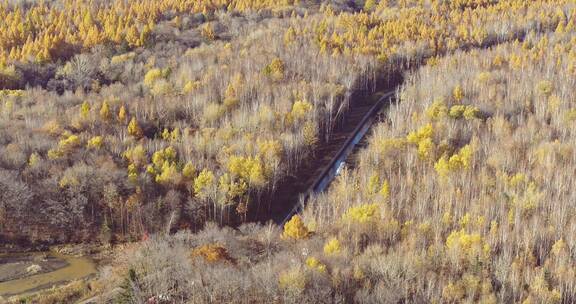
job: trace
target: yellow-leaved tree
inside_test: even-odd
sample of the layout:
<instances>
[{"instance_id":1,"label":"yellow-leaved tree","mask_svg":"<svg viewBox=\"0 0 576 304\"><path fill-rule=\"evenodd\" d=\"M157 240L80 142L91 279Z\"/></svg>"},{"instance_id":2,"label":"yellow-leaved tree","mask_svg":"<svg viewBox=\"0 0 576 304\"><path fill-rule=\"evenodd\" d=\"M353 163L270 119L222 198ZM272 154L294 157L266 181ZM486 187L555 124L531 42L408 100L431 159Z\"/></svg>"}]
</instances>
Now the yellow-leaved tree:
<instances>
[{"instance_id":1,"label":"yellow-leaved tree","mask_svg":"<svg viewBox=\"0 0 576 304\"><path fill-rule=\"evenodd\" d=\"M138 122L135 117L133 117L130 122L127 130L129 135L130 135L136 138L140 138L143 136L143 132Z\"/></svg>"},{"instance_id":2,"label":"yellow-leaved tree","mask_svg":"<svg viewBox=\"0 0 576 304\"><path fill-rule=\"evenodd\" d=\"M284 226L284 230L282 236L283 238L288 239L296 239L294 240L303 239L309 237L310 232L303 222L299 215L294 215Z\"/></svg>"}]
</instances>

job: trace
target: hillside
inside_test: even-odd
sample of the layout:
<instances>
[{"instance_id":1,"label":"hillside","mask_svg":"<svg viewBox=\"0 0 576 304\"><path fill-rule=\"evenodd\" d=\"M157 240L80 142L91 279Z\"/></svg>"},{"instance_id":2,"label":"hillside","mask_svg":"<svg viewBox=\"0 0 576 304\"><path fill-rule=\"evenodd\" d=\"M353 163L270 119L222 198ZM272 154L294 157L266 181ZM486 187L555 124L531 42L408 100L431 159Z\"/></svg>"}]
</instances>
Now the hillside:
<instances>
[{"instance_id":1,"label":"hillside","mask_svg":"<svg viewBox=\"0 0 576 304\"><path fill-rule=\"evenodd\" d=\"M351 1L73 1L54 1L1 4L0 61L0 242L32 245L75 243L111 245L110 263L103 264L96 280L80 281L51 292L27 299L32 302L58 303L96 296L95 302L142 303L270 303L414 303L512 303L570 303L576 300L573 228L575 172L574 144L576 49L576 2L567 0ZM264 222L275 204L288 204L285 193L304 166L314 166L319 153L366 95L395 89L397 100L380 114L383 119L371 127L367 142L325 192L310 197L303 211L285 223ZM404 75L401 86L382 85L399 74Z\"/></svg>"}]
</instances>

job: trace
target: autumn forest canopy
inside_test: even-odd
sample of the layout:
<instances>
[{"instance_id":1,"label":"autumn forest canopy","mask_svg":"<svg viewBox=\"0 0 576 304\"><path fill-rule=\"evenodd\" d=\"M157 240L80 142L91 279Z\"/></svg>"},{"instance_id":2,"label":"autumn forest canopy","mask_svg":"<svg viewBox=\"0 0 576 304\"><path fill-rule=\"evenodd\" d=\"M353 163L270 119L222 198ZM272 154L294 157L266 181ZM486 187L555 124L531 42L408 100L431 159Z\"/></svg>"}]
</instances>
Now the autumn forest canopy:
<instances>
[{"instance_id":1,"label":"autumn forest canopy","mask_svg":"<svg viewBox=\"0 0 576 304\"><path fill-rule=\"evenodd\" d=\"M107 256L96 277L15 301L35 303L71 302L92 297L103 303L569 303L576 301L576 102L576 2L572 0L278 0L73 0L7 1L0 2L0 245L94 244ZM363 143L325 192L311 195L302 211L284 223L267 221L266 211L281 203L288 182L324 155L317 155L365 97L394 90L396 99L382 109Z\"/></svg>"}]
</instances>

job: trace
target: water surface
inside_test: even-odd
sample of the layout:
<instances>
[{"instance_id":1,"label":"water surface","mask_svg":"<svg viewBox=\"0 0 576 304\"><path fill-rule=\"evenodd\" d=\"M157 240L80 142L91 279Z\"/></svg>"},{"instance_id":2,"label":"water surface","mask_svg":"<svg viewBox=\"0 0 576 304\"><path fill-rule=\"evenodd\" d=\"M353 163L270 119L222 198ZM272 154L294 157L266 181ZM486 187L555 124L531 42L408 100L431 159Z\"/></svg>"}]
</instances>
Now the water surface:
<instances>
[{"instance_id":1,"label":"water surface","mask_svg":"<svg viewBox=\"0 0 576 304\"><path fill-rule=\"evenodd\" d=\"M86 257L76 257L50 253L46 254L50 256L66 261L68 265L50 272L42 273L5 282L0 282L0 296L9 296L30 294L37 291L59 285L75 280L84 278L96 273L96 266L90 258ZM19 254L19 257L30 257L31 261L36 256L46 253L27 253L25 254Z\"/></svg>"}]
</instances>

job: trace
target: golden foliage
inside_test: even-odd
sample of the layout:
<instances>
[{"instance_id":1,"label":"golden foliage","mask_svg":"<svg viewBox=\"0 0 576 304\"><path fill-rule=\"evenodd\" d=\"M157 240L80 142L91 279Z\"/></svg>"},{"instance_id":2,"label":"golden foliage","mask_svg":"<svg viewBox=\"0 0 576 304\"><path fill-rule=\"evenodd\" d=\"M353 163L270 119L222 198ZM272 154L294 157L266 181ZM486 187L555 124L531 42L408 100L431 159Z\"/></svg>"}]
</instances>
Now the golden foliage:
<instances>
[{"instance_id":1,"label":"golden foliage","mask_svg":"<svg viewBox=\"0 0 576 304\"><path fill-rule=\"evenodd\" d=\"M143 146L142 145L138 145L138 146L131 148L127 149L123 154L123 157L129 161L129 163L134 164L137 166L143 166L147 161L147 153Z\"/></svg>"},{"instance_id":2,"label":"golden foliage","mask_svg":"<svg viewBox=\"0 0 576 304\"><path fill-rule=\"evenodd\" d=\"M275 58L270 64L265 67L263 73L268 76L269 76L273 79L278 81L283 79L284 77L285 69L285 65L283 61L279 58Z\"/></svg>"},{"instance_id":3,"label":"golden foliage","mask_svg":"<svg viewBox=\"0 0 576 304\"><path fill-rule=\"evenodd\" d=\"M52 149L48 151L48 157L51 159L57 159L62 157L73 152L77 148L81 145L80 139L77 135L69 134L65 134L63 139L58 142L58 146L56 149Z\"/></svg>"},{"instance_id":4,"label":"golden foliage","mask_svg":"<svg viewBox=\"0 0 576 304\"><path fill-rule=\"evenodd\" d=\"M215 179L214 175L210 170L206 169L205 169L200 172L200 173L196 179L195 178L193 189L194 187L194 193L201 198L207 199L209 193L208 192L211 187L214 186Z\"/></svg>"},{"instance_id":5,"label":"golden foliage","mask_svg":"<svg viewBox=\"0 0 576 304\"><path fill-rule=\"evenodd\" d=\"M223 262L234 263L234 259L230 257L226 248L221 245L217 244L206 244L196 248L192 251L191 256L193 258L199 257L204 259L206 262L213 263Z\"/></svg>"},{"instance_id":6,"label":"golden foliage","mask_svg":"<svg viewBox=\"0 0 576 304\"><path fill-rule=\"evenodd\" d=\"M134 0L124 1L116 0L103 4L83 0L79 1L64 0L60 5L42 1L26 7L4 4L0 5L0 15L5 21L0 28L0 63L10 60L45 62L54 61L69 56L64 50L64 45L77 45L86 51L94 46L102 44L125 44L134 48L141 47L148 41L153 29L162 19L163 12L170 11L177 13L205 13L212 12L226 6L229 10L242 12L251 9L273 8L279 5L273 1L222 0L217 4L207 0L152 0L138 1ZM214 34L205 28L202 33L208 38L215 39ZM115 63L123 59L115 59Z\"/></svg>"},{"instance_id":7,"label":"golden foliage","mask_svg":"<svg viewBox=\"0 0 576 304\"><path fill-rule=\"evenodd\" d=\"M310 234L308 229L303 222L299 215L295 215L284 225L284 229L282 237L288 239L293 239L298 240L307 238Z\"/></svg>"},{"instance_id":8,"label":"golden foliage","mask_svg":"<svg viewBox=\"0 0 576 304\"><path fill-rule=\"evenodd\" d=\"M325 244L323 248L324 253L327 255L334 255L340 253L342 249L339 240L336 238L330 238Z\"/></svg>"},{"instance_id":9,"label":"golden foliage","mask_svg":"<svg viewBox=\"0 0 576 304\"><path fill-rule=\"evenodd\" d=\"M184 178L191 180L195 177L196 173L196 168L191 162L187 162L182 170L182 174Z\"/></svg>"},{"instance_id":10,"label":"golden foliage","mask_svg":"<svg viewBox=\"0 0 576 304\"><path fill-rule=\"evenodd\" d=\"M99 113L102 120L107 121L111 118L111 113L109 105L107 101L104 101L100 109Z\"/></svg>"},{"instance_id":11,"label":"golden foliage","mask_svg":"<svg viewBox=\"0 0 576 304\"><path fill-rule=\"evenodd\" d=\"M128 134L136 138L140 138L143 136L143 132L138 122L134 116L130 121L127 128Z\"/></svg>"},{"instance_id":12,"label":"golden foliage","mask_svg":"<svg viewBox=\"0 0 576 304\"><path fill-rule=\"evenodd\" d=\"M216 39L216 35L212 26L210 23L208 23L202 27L202 35L205 39L210 40L214 40Z\"/></svg>"},{"instance_id":13,"label":"golden foliage","mask_svg":"<svg viewBox=\"0 0 576 304\"><path fill-rule=\"evenodd\" d=\"M445 177L451 172L461 170L466 170L470 168L472 158L473 154L473 150L471 145L466 145L457 153L449 157L445 155L440 158L434 166L437 172L441 177Z\"/></svg>"},{"instance_id":14,"label":"golden foliage","mask_svg":"<svg viewBox=\"0 0 576 304\"><path fill-rule=\"evenodd\" d=\"M86 101L84 101L81 106L81 113L80 111L81 117L85 119L89 117L90 111L90 104Z\"/></svg>"},{"instance_id":15,"label":"golden foliage","mask_svg":"<svg viewBox=\"0 0 576 304\"><path fill-rule=\"evenodd\" d=\"M357 206L350 207L342 216L342 220L354 223L361 223L359 224L369 223L378 220L380 216L380 208L378 204L374 203L370 204L364 204Z\"/></svg>"},{"instance_id":16,"label":"golden foliage","mask_svg":"<svg viewBox=\"0 0 576 304\"><path fill-rule=\"evenodd\" d=\"M458 231L454 231L450 233L446 240L446 246L449 251L453 251L458 255L462 255L465 257L475 257L488 258L491 250L489 245L485 243L481 235L477 233L468 233L463 229Z\"/></svg>"},{"instance_id":17,"label":"golden foliage","mask_svg":"<svg viewBox=\"0 0 576 304\"><path fill-rule=\"evenodd\" d=\"M326 265L320 262L317 258L313 257L308 257L306 260L306 265L309 269L314 270L321 272L326 272Z\"/></svg>"},{"instance_id":18,"label":"golden foliage","mask_svg":"<svg viewBox=\"0 0 576 304\"><path fill-rule=\"evenodd\" d=\"M233 155L229 158L228 165L228 171L231 173L232 177L237 177L242 179L247 182L251 185L257 188L264 186L266 182L266 178L262 162L259 158L249 157L242 157Z\"/></svg>"},{"instance_id":19,"label":"golden foliage","mask_svg":"<svg viewBox=\"0 0 576 304\"><path fill-rule=\"evenodd\" d=\"M430 139L433 137L434 131L432 124L428 124L415 131L413 131L408 134L407 138L408 142L415 144L419 144L419 142L423 140Z\"/></svg>"},{"instance_id":20,"label":"golden foliage","mask_svg":"<svg viewBox=\"0 0 576 304\"><path fill-rule=\"evenodd\" d=\"M88 140L87 144L87 148L92 149L99 149L103 146L104 140L105 139L101 136L96 136Z\"/></svg>"},{"instance_id":21,"label":"golden foliage","mask_svg":"<svg viewBox=\"0 0 576 304\"><path fill-rule=\"evenodd\" d=\"M117 117L118 117L118 121L122 124L125 124L127 120L127 111L124 105L122 105L119 110Z\"/></svg>"}]
</instances>

